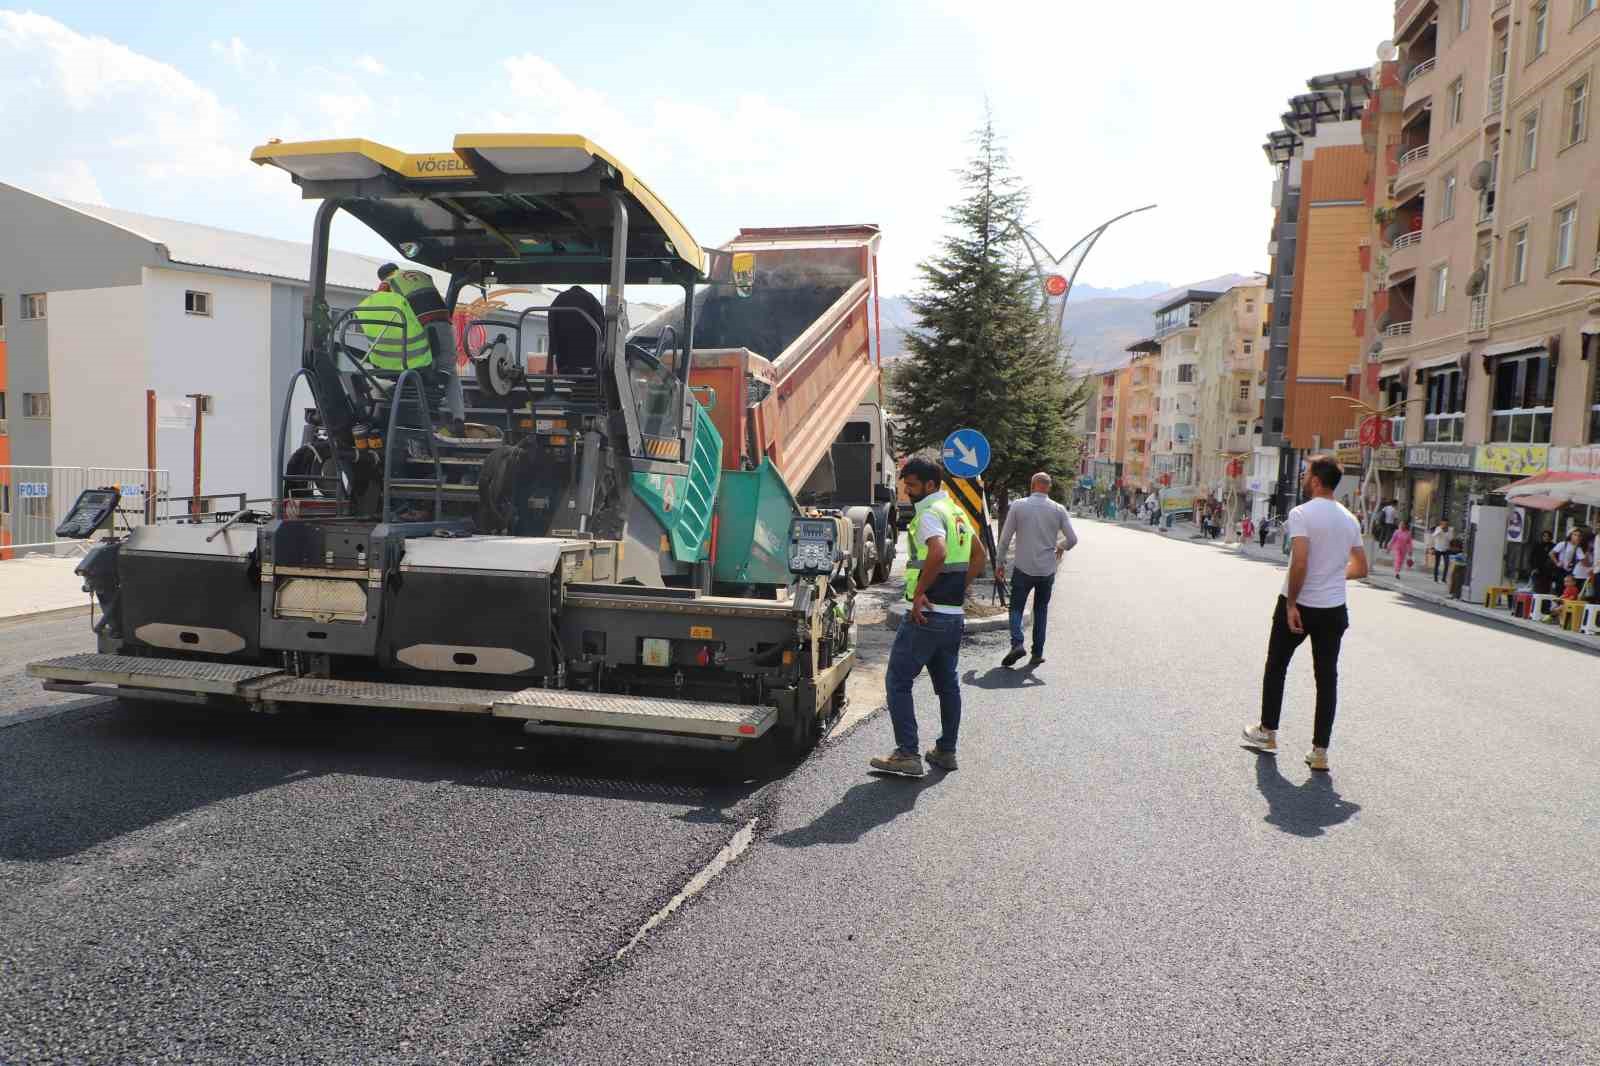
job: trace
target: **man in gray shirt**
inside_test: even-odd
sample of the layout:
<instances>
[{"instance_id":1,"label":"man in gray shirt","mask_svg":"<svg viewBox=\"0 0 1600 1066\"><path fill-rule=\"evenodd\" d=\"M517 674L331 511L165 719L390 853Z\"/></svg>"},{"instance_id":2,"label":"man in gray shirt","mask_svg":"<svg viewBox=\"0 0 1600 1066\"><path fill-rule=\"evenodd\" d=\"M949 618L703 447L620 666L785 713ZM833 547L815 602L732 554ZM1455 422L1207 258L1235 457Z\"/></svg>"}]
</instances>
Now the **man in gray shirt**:
<instances>
[{"instance_id":1,"label":"man in gray shirt","mask_svg":"<svg viewBox=\"0 0 1600 1066\"><path fill-rule=\"evenodd\" d=\"M1024 655L1023 613L1030 591L1034 599L1031 668L1042 663L1048 615L1056 568L1063 554L1075 547L1078 541L1066 508L1048 497L1053 482L1049 474L1041 472L1032 476L1030 496L1011 505L1003 525L997 551L996 576L1004 580L1008 549L1015 536L1016 550L1010 582L1010 616L1011 648L1001 663L1009 668Z\"/></svg>"}]
</instances>

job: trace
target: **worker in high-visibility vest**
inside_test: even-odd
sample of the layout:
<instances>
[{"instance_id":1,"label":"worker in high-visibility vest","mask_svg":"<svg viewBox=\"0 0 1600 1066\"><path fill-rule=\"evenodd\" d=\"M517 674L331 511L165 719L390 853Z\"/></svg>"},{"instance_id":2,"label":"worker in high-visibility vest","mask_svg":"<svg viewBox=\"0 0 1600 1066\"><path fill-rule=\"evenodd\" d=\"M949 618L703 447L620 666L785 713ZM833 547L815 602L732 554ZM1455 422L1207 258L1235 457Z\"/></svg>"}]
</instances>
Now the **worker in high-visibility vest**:
<instances>
[{"instance_id":1,"label":"worker in high-visibility vest","mask_svg":"<svg viewBox=\"0 0 1600 1066\"><path fill-rule=\"evenodd\" d=\"M369 361L380 370L396 373L406 370L431 370L445 381L445 406L455 428L459 429L464 416L464 401L455 365L454 340L447 308L430 275L418 270L400 270L395 263L385 263L378 269L379 289L359 303L355 314L370 342Z\"/></svg>"},{"instance_id":2,"label":"worker in high-visibility vest","mask_svg":"<svg viewBox=\"0 0 1600 1066\"><path fill-rule=\"evenodd\" d=\"M942 470L930 459L914 457L902 466L901 479L909 499L916 505L908 533L909 559L906 566L905 599L908 605L907 615L896 634L887 669L887 702L897 747L890 755L870 760L873 769L912 776L924 775L923 755L918 751L918 733L912 690L917 675L926 667L940 702L942 731L935 745L926 754L929 763L946 771L957 769L956 746L961 714L959 651L964 628L964 600L973 577L983 569L987 557L974 522L941 488Z\"/></svg>"}]
</instances>

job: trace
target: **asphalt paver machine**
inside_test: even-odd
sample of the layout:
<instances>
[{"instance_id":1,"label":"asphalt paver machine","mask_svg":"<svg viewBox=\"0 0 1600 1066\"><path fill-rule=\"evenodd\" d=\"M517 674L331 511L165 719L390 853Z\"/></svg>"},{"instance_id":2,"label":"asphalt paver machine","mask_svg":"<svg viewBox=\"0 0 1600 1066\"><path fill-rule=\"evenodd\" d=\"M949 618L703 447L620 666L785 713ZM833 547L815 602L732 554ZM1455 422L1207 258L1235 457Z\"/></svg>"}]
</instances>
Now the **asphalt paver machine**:
<instances>
[{"instance_id":1,"label":"asphalt paver machine","mask_svg":"<svg viewBox=\"0 0 1600 1066\"><path fill-rule=\"evenodd\" d=\"M30 665L48 689L272 709L299 704L448 711L520 719L528 733L758 751L807 751L840 706L852 662L852 522L838 511L801 507L758 431L782 413L761 408L786 377L748 351L722 389L692 382L697 289L748 293L761 285L748 251L702 249L651 190L611 155L579 135L460 135L449 153L410 155L362 139L261 145L253 160L285 170L319 208L315 220L303 364L284 396L272 513L241 512L224 521L149 525L94 544L80 569L99 605L98 651ZM480 400L504 411L499 424L441 416L441 383L431 368L379 369L372 348L405 321L329 306L325 284L330 225L341 210L366 224L408 260L446 277L446 309L493 285L567 287L561 299L526 313L544 315L552 349L544 361L527 360L512 325L468 352ZM840 381L786 412L814 438L802 476L809 477L861 398L864 340L842 356L839 336L865 336L859 277L818 310L830 322L806 339L792 369L803 380ZM676 285L685 294L677 319L629 337L626 285ZM852 247L876 249L874 229L854 234ZM741 440L725 442L717 424L740 426Z\"/></svg>"}]
</instances>

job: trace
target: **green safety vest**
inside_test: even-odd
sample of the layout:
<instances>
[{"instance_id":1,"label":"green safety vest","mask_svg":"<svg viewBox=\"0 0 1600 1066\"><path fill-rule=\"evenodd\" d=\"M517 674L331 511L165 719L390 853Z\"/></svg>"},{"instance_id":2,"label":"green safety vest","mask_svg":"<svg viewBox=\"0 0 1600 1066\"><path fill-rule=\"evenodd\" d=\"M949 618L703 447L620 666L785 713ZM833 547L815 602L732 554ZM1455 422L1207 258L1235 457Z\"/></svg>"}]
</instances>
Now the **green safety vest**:
<instances>
[{"instance_id":1,"label":"green safety vest","mask_svg":"<svg viewBox=\"0 0 1600 1066\"><path fill-rule=\"evenodd\" d=\"M395 271L385 280L392 291L404 297L420 322L426 323L448 319L447 308L431 276L424 272L415 270Z\"/></svg>"},{"instance_id":2,"label":"green safety vest","mask_svg":"<svg viewBox=\"0 0 1600 1066\"><path fill-rule=\"evenodd\" d=\"M355 309L355 317L370 342L368 358L372 365L381 370L395 372L429 367L432 362L432 352L428 336L406 298L394 291L370 293Z\"/></svg>"},{"instance_id":3,"label":"green safety vest","mask_svg":"<svg viewBox=\"0 0 1600 1066\"><path fill-rule=\"evenodd\" d=\"M971 558L974 532L970 519L948 496L941 495L938 499L925 498L916 505L908 535L910 557L905 570L905 600L913 601L926 549L918 545L915 532L925 512L931 509L942 518L945 528L946 557L939 575L928 590L930 603L943 606L962 606L965 598L966 576Z\"/></svg>"}]
</instances>

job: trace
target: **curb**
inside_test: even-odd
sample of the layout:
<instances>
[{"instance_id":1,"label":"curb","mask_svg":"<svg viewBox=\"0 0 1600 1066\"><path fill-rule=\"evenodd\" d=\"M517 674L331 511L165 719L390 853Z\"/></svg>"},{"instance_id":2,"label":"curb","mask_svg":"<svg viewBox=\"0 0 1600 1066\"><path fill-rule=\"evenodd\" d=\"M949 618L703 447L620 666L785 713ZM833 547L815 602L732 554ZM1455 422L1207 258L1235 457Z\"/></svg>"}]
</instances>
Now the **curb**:
<instances>
[{"instance_id":1,"label":"curb","mask_svg":"<svg viewBox=\"0 0 1600 1066\"><path fill-rule=\"evenodd\" d=\"M1009 630L1009 613L979 619L969 618L966 622L964 635L970 635ZM891 630L896 630L900 627L909 611L909 607L903 600L890 606L883 624ZM1031 621L1032 611L1031 606L1024 610L1023 622L1026 627Z\"/></svg>"},{"instance_id":2,"label":"curb","mask_svg":"<svg viewBox=\"0 0 1600 1066\"><path fill-rule=\"evenodd\" d=\"M50 621L80 615L88 616L91 608L86 604L63 608L54 608L28 613L0 617L0 629L27 622Z\"/></svg>"},{"instance_id":3,"label":"curb","mask_svg":"<svg viewBox=\"0 0 1600 1066\"><path fill-rule=\"evenodd\" d=\"M1362 580L1362 584L1374 589L1396 593L1408 599L1495 624L1502 628L1527 636L1551 639L1600 656L1600 643L1581 634L1556 627L1533 627L1500 611L1481 607L1477 604L1415 591L1402 586L1373 580L1369 577Z\"/></svg>"}]
</instances>

